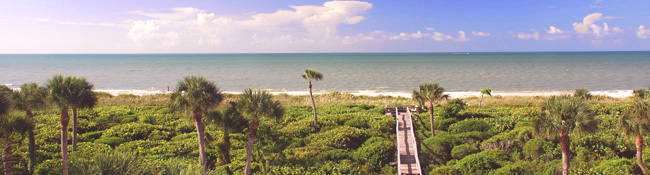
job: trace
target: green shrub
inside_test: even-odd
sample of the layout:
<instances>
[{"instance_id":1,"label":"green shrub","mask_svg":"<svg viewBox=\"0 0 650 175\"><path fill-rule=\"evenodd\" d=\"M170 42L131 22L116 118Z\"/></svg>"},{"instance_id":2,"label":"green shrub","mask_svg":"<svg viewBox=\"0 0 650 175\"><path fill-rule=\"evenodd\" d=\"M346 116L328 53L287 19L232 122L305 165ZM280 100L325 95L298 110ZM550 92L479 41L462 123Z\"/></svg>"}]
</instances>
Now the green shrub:
<instances>
[{"instance_id":1,"label":"green shrub","mask_svg":"<svg viewBox=\"0 0 650 175\"><path fill-rule=\"evenodd\" d=\"M151 132L158 129L163 129L160 126L143 123L128 123L126 124L118 125L110 128L104 131L102 137L120 137L125 139L126 141L141 140L147 139Z\"/></svg>"},{"instance_id":2,"label":"green shrub","mask_svg":"<svg viewBox=\"0 0 650 175\"><path fill-rule=\"evenodd\" d=\"M463 173L461 174L486 174L492 170L497 169L503 167L499 162L505 161L509 158L507 152L497 149L491 149L493 150L488 150L475 154L470 155L460 160L453 166L457 169Z\"/></svg>"},{"instance_id":3,"label":"green shrub","mask_svg":"<svg viewBox=\"0 0 650 175\"><path fill-rule=\"evenodd\" d=\"M441 166L436 168L432 170L429 174L434 175L456 175L461 174L461 171L457 170L453 165L447 165L445 166Z\"/></svg>"},{"instance_id":4,"label":"green shrub","mask_svg":"<svg viewBox=\"0 0 650 175\"><path fill-rule=\"evenodd\" d=\"M84 138L89 139L87 140L92 141L101 137L103 133L103 131L92 131L94 132L90 132L82 134Z\"/></svg>"},{"instance_id":5,"label":"green shrub","mask_svg":"<svg viewBox=\"0 0 650 175\"><path fill-rule=\"evenodd\" d=\"M494 175L515 174L536 174L535 167L536 167L534 163L533 162L523 161L518 161L513 163L504 165L504 166L498 169L492 171L488 174Z\"/></svg>"},{"instance_id":6,"label":"green shrub","mask_svg":"<svg viewBox=\"0 0 650 175\"><path fill-rule=\"evenodd\" d=\"M421 148L419 151L420 155L419 156L422 162L427 162L431 164L436 164L438 165L443 164L452 159L451 152L454 146L459 143L463 141L451 135L436 135L436 137L430 138L425 139L421 144Z\"/></svg>"},{"instance_id":7,"label":"green shrub","mask_svg":"<svg viewBox=\"0 0 650 175\"><path fill-rule=\"evenodd\" d=\"M462 99L457 99L459 98L451 100L446 104L444 105L441 111L441 115L446 118L456 118L461 111L465 109L466 104L465 103ZM461 120L462 120L462 118L458 119Z\"/></svg>"},{"instance_id":8,"label":"green shrub","mask_svg":"<svg viewBox=\"0 0 650 175\"><path fill-rule=\"evenodd\" d=\"M361 159L363 163L364 162L368 163L373 166L374 169L377 170L383 165L385 165L392 161L396 160L395 154L396 150L395 142L381 137L371 137L358 149L357 153L357 157Z\"/></svg>"},{"instance_id":9,"label":"green shrub","mask_svg":"<svg viewBox=\"0 0 650 175\"><path fill-rule=\"evenodd\" d=\"M638 165L631 160L622 158L623 159L614 159L606 160L602 161L599 165L593 168L594 171L598 173L607 174L642 174L642 172Z\"/></svg>"},{"instance_id":10,"label":"green shrub","mask_svg":"<svg viewBox=\"0 0 650 175\"><path fill-rule=\"evenodd\" d=\"M462 144L457 146L456 146L452 149L451 154L452 157L456 159L461 159L467 156L481 151L476 147L472 145L468 144Z\"/></svg>"},{"instance_id":11,"label":"green shrub","mask_svg":"<svg viewBox=\"0 0 650 175\"><path fill-rule=\"evenodd\" d=\"M458 122L458 119L454 118L444 118L446 119L434 120L434 127L439 130L448 131L448 128L450 125L455 123Z\"/></svg>"},{"instance_id":12,"label":"green shrub","mask_svg":"<svg viewBox=\"0 0 650 175\"><path fill-rule=\"evenodd\" d=\"M490 125L484 121L471 119L467 119L453 124L449 126L449 132L454 133L468 132L473 131L477 131L484 132L489 130L490 129Z\"/></svg>"},{"instance_id":13,"label":"green shrub","mask_svg":"<svg viewBox=\"0 0 650 175\"><path fill-rule=\"evenodd\" d=\"M353 118L353 119L345 121L344 125L361 129L367 129L369 127L366 119L358 118Z\"/></svg>"},{"instance_id":14,"label":"green shrub","mask_svg":"<svg viewBox=\"0 0 650 175\"><path fill-rule=\"evenodd\" d=\"M104 138L97 139L94 143L110 145L111 147L115 147L121 144L126 142L127 141L123 138L119 137L102 137Z\"/></svg>"},{"instance_id":15,"label":"green shrub","mask_svg":"<svg viewBox=\"0 0 650 175\"><path fill-rule=\"evenodd\" d=\"M584 89L576 89L573 95L575 97L585 99L590 99L592 96L589 91L590 90Z\"/></svg>"},{"instance_id":16,"label":"green shrub","mask_svg":"<svg viewBox=\"0 0 650 175\"><path fill-rule=\"evenodd\" d=\"M524 155L530 160L538 160L544 153L543 144L544 146L544 141L539 139L535 139L537 138L529 140L525 145L524 144L523 151Z\"/></svg>"},{"instance_id":17,"label":"green shrub","mask_svg":"<svg viewBox=\"0 0 650 175\"><path fill-rule=\"evenodd\" d=\"M311 140L310 145L319 146L330 146L335 148L344 149L355 149L359 147L369 136L364 131L360 129L347 126L343 126L334 129L311 136Z\"/></svg>"}]
</instances>

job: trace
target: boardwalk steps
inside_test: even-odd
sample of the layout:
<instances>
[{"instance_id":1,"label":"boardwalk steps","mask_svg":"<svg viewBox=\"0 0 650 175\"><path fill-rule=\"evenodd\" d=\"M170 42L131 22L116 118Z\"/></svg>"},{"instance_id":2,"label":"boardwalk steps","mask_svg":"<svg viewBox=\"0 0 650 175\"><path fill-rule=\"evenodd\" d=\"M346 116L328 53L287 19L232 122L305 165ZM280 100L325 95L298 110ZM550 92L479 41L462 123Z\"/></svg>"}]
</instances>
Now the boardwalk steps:
<instances>
[{"instance_id":1,"label":"boardwalk steps","mask_svg":"<svg viewBox=\"0 0 650 175\"><path fill-rule=\"evenodd\" d=\"M403 175L422 175L421 171L420 164L418 156L417 144L414 133L413 129L412 118L412 114L417 112L417 106L386 106L386 115L391 115L396 117L396 127L398 159L398 174Z\"/></svg>"}]
</instances>

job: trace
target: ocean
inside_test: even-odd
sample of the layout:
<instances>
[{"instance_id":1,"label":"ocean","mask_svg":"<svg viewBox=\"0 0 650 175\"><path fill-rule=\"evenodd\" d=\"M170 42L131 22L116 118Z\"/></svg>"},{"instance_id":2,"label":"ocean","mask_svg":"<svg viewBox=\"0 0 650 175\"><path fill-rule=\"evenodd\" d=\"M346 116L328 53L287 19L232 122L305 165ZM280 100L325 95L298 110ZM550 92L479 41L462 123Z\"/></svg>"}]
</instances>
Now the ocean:
<instances>
[{"instance_id":1,"label":"ocean","mask_svg":"<svg viewBox=\"0 0 650 175\"><path fill-rule=\"evenodd\" d=\"M315 92L357 92L361 91L382 92L409 92L422 83L438 82L449 92L477 91L483 88L490 88L494 91L570 91L580 87L594 91L625 90L650 87L650 52L641 51L637 52L563 52L463 53L298 53L276 54L36 54L0 54L0 85L5 84L15 89L24 83L35 82L43 84L54 74L72 75L84 77L95 85L95 89L104 90L118 89L123 90L136 90L173 88L179 80L188 75L202 75L215 82L224 91L238 92L246 88L268 89L274 91L307 91L307 83L300 78L305 68L312 68L324 73L324 79L313 83Z\"/></svg>"}]
</instances>

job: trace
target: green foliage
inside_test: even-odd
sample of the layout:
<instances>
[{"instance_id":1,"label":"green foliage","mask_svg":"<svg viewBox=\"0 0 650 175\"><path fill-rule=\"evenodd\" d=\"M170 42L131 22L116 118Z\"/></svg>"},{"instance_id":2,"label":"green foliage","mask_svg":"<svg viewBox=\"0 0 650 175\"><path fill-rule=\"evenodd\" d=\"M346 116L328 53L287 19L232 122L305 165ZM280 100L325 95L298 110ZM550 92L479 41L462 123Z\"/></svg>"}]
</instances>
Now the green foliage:
<instances>
[{"instance_id":1,"label":"green foliage","mask_svg":"<svg viewBox=\"0 0 650 175\"><path fill-rule=\"evenodd\" d=\"M463 144L454 147L451 152L451 156L456 159L461 159L467 156L476 153L481 151L477 148L477 147L470 144Z\"/></svg>"},{"instance_id":2,"label":"green foliage","mask_svg":"<svg viewBox=\"0 0 650 175\"><path fill-rule=\"evenodd\" d=\"M450 125L448 130L452 133L456 133L467 132L475 131L484 132L489 130L491 126L487 123L483 121L479 120L468 119Z\"/></svg>"},{"instance_id":3,"label":"green foliage","mask_svg":"<svg viewBox=\"0 0 650 175\"><path fill-rule=\"evenodd\" d=\"M538 160L540 156L544 153L543 144L544 146L544 141L539 139L535 139L537 138L529 140L525 145L524 144L523 151L524 155L530 160Z\"/></svg>"},{"instance_id":4,"label":"green foliage","mask_svg":"<svg viewBox=\"0 0 650 175\"><path fill-rule=\"evenodd\" d=\"M434 120L434 127L440 130L447 131L448 131L448 127L453 124L459 121L455 118L447 118L445 119Z\"/></svg>"},{"instance_id":5,"label":"green foliage","mask_svg":"<svg viewBox=\"0 0 650 175\"><path fill-rule=\"evenodd\" d=\"M483 95L484 94L490 96L492 96L492 90L489 88L485 88L480 91Z\"/></svg>"},{"instance_id":6,"label":"green foliage","mask_svg":"<svg viewBox=\"0 0 650 175\"><path fill-rule=\"evenodd\" d=\"M641 170L635 162L629 159L612 159L601 162L601 164L593 168L593 172L594 171L600 174L638 174L642 173Z\"/></svg>"},{"instance_id":7,"label":"green foliage","mask_svg":"<svg viewBox=\"0 0 650 175\"><path fill-rule=\"evenodd\" d=\"M147 169L142 167L141 166L140 158L136 154L131 152L127 150L121 150L117 149L113 151L97 152L92 157L88 159L84 158L73 159L72 162L75 162L71 168L71 174L131 174L135 175L140 174L146 174Z\"/></svg>"},{"instance_id":8,"label":"green foliage","mask_svg":"<svg viewBox=\"0 0 650 175\"><path fill-rule=\"evenodd\" d=\"M589 90L585 89L576 89L573 95L574 97L584 99L591 99L592 95L590 94Z\"/></svg>"},{"instance_id":9,"label":"green foliage","mask_svg":"<svg viewBox=\"0 0 650 175\"><path fill-rule=\"evenodd\" d=\"M487 174L492 170L501 168L504 161L508 161L509 158L507 152L497 149L491 149L493 150L488 150L475 154L470 155L458 161L453 167L463 174Z\"/></svg>"},{"instance_id":10,"label":"green foliage","mask_svg":"<svg viewBox=\"0 0 650 175\"><path fill-rule=\"evenodd\" d=\"M385 165L392 161L396 158L394 153L396 152L396 146L394 141L385 138L379 137L371 137L364 143L362 147L358 148L357 157L368 164L371 165L374 170L379 170L383 164Z\"/></svg>"},{"instance_id":11,"label":"green foliage","mask_svg":"<svg viewBox=\"0 0 650 175\"><path fill-rule=\"evenodd\" d=\"M465 109L466 104L465 103L462 99L453 99L443 106L441 113L442 116L446 118L455 118L459 117L458 115L461 111ZM459 118L459 120L465 119L463 118Z\"/></svg>"},{"instance_id":12,"label":"green foliage","mask_svg":"<svg viewBox=\"0 0 650 175\"><path fill-rule=\"evenodd\" d=\"M162 127L143 123L128 123L126 124L118 125L108 129L103 132L102 138L114 137L118 137L122 138L126 141L143 140L149 137L153 133L158 133L164 135L169 135L168 131L162 131L166 133L153 132L162 129Z\"/></svg>"},{"instance_id":13,"label":"green foliage","mask_svg":"<svg viewBox=\"0 0 650 175\"><path fill-rule=\"evenodd\" d=\"M111 147L115 147L121 144L126 142L126 139L119 137L104 137L99 139L98 139L94 141L94 143L110 145Z\"/></svg>"},{"instance_id":14,"label":"green foliage","mask_svg":"<svg viewBox=\"0 0 650 175\"><path fill-rule=\"evenodd\" d=\"M316 134L311 137L311 141L310 145L317 146L327 146L335 148L344 149L355 149L362 145L367 138L368 138L368 134L363 130L356 128L346 126L342 126L328 131Z\"/></svg>"},{"instance_id":15,"label":"green foliage","mask_svg":"<svg viewBox=\"0 0 650 175\"><path fill-rule=\"evenodd\" d=\"M367 121L361 118L356 118L349 120L344 123L347 126L353 127L361 129L365 129L369 127Z\"/></svg>"},{"instance_id":16,"label":"green foliage","mask_svg":"<svg viewBox=\"0 0 650 175\"><path fill-rule=\"evenodd\" d=\"M634 92L633 93L635 97L643 99L645 98L649 98L650 96L650 91L649 91L645 89L636 89L632 91Z\"/></svg>"}]
</instances>

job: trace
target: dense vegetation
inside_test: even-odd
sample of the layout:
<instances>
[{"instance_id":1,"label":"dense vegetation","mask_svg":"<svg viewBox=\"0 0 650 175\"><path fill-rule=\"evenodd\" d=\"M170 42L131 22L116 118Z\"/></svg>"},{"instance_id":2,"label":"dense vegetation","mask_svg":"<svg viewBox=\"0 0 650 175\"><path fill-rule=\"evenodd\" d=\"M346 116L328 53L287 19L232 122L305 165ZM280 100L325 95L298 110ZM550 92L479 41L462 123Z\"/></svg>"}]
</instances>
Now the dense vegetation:
<instances>
[{"instance_id":1,"label":"dense vegetation","mask_svg":"<svg viewBox=\"0 0 650 175\"><path fill-rule=\"evenodd\" d=\"M361 97L335 93L315 96L315 100L330 100L334 102L319 102L318 111L319 117L318 127L313 127L314 118L309 97L276 95L272 98L281 100L285 113L280 119L260 118L252 156L252 173L260 174L396 174L396 167L388 164L396 160L395 121L392 117L384 115L384 104L394 103L411 104L415 103L405 98L383 97ZM543 137L534 131L533 121L543 115L543 97L509 98L496 96L484 98L482 107L477 106L479 98L455 99L434 107L434 119L435 137L431 137L430 116L427 110L413 118L418 139L420 158L424 172L430 174L557 174L562 171L561 146L558 140ZM70 154L70 174L177 174L182 171L188 174L200 174L203 168L200 163L196 128L190 113L173 112L168 106L169 96L149 96L141 97L128 95L113 97L106 94L98 94L98 107L78 110L78 138L77 151ZM595 133L583 136L570 135L571 174L638 174L643 172L636 163L635 135L622 135L616 124L633 103L631 99L613 99L595 96L586 101L586 106L600 122ZM238 121L226 130L223 125L209 120L215 118L205 117L206 161L211 174L243 174L246 162L246 146L249 136L249 120ZM34 110L34 131L36 146L36 156L35 174L61 174L61 161L59 108L49 104L45 110ZM14 148L13 164L16 174L27 173L29 150L26 135L18 132L3 140L11 140ZM220 108L204 112L206 116L226 111L229 103L237 100L238 96L226 95ZM3 116L14 117L24 115L24 111L14 110ZM226 131L231 145L226 147L224 140ZM648 156L643 156L642 162L648 167ZM648 144L648 135L643 135L644 146ZM648 155L650 150L646 146L641 153ZM362 100L367 104L351 104Z\"/></svg>"}]
</instances>

